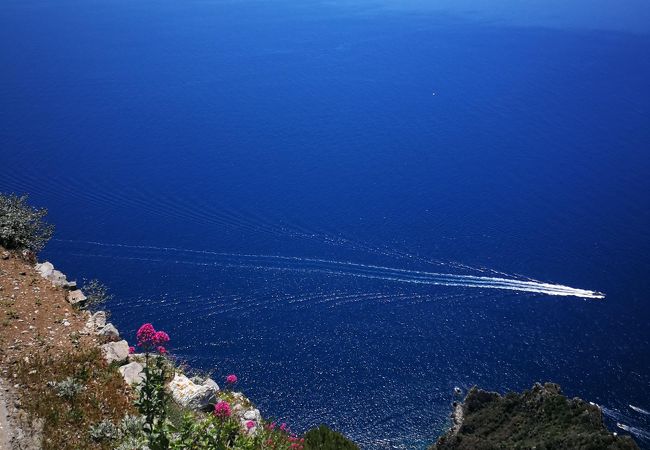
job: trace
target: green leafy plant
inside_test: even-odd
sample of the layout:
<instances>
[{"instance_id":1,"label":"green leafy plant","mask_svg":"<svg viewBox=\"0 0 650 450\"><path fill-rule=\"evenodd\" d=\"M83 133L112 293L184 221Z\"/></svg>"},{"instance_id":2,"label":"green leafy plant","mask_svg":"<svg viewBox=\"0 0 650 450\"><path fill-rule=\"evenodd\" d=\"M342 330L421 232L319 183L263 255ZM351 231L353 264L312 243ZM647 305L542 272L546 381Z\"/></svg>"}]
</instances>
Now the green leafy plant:
<instances>
[{"instance_id":1,"label":"green leafy plant","mask_svg":"<svg viewBox=\"0 0 650 450\"><path fill-rule=\"evenodd\" d=\"M167 419L167 407L170 400L169 395L165 389L165 384L167 377L166 364L164 356L167 352L164 346L169 341L169 337L164 331L156 331L150 323L141 326L136 335L138 344L145 352L145 362L143 370L144 380L138 387L138 397L134 403L144 420L143 429L147 436L149 443L149 447L153 450L166 450L169 446L168 430L170 425ZM158 353L152 355L153 350Z\"/></svg>"},{"instance_id":2,"label":"green leafy plant","mask_svg":"<svg viewBox=\"0 0 650 450\"><path fill-rule=\"evenodd\" d=\"M108 301L113 298L113 295L109 293L108 287L97 279L92 279L90 280L84 280L83 284L82 289L86 298L86 305L89 307L94 307L107 302Z\"/></svg>"},{"instance_id":3,"label":"green leafy plant","mask_svg":"<svg viewBox=\"0 0 650 450\"><path fill-rule=\"evenodd\" d=\"M99 442L104 441L110 441L118 439L120 436L120 431L118 427L113 424L109 419L105 419L100 422L90 427L89 434L92 439Z\"/></svg>"},{"instance_id":4,"label":"green leafy plant","mask_svg":"<svg viewBox=\"0 0 650 450\"><path fill-rule=\"evenodd\" d=\"M49 382L48 385L53 388L57 395L72 403L75 399L85 388L82 384L78 382L72 377L68 377L60 382Z\"/></svg>"},{"instance_id":5,"label":"green leafy plant","mask_svg":"<svg viewBox=\"0 0 650 450\"><path fill-rule=\"evenodd\" d=\"M6 248L20 250L25 249L33 252L37 252L41 250L53 235L54 230L53 226L44 222L43 219L47 213L47 209L39 209L31 207L27 203L28 195L18 196L14 194L5 195L0 193L0 244Z\"/></svg>"},{"instance_id":6,"label":"green leafy plant","mask_svg":"<svg viewBox=\"0 0 650 450\"><path fill-rule=\"evenodd\" d=\"M358 450L359 447L343 435L331 429L324 425L320 425L319 427L312 429L305 434L305 450Z\"/></svg>"}]
</instances>

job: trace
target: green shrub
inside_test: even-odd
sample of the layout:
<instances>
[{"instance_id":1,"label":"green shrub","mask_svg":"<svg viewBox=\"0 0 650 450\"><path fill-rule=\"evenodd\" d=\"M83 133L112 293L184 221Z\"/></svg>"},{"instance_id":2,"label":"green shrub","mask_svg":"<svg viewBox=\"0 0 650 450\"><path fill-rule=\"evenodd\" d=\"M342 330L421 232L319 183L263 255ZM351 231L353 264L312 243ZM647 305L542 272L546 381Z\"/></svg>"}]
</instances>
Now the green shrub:
<instances>
[{"instance_id":1,"label":"green shrub","mask_svg":"<svg viewBox=\"0 0 650 450\"><path fill-rule=\"evenodd\" d=\"M324 425L320 425L319 427L312 429L305 434L305 450L359 450L359 447L354 443L341 434L331 429Z\"/></svg>"},{"instance_id":2,"label":"green shrub","mask_svg":"<svg viewBox=\"0 0 650 450\"><path fill-rule=\"evenodd\" d=\"M165 384L167 376L165 365L165 359L161 356L156 356L150 357L148 350L145 354L145 363L143 371L144 381L138 385L138 397L135 402L135 405L144 419L143 429L148 439L150 448L154 450L163 450L169 448L169 439L167 415L168 404L171 402L170 396L165 389Z\"/></svg>"},{"instance_id":3,"label":"green shrub","mask_svg":"<svg viewBox=\"0 0 650 450\"><path fill-rule=\"evenodd\" d=\"M8 195L0 194L0 244L8 249L24 250L24 249L36 252L40 251L46 244L53 234L54 227L44 222L43 219L47 213L47 209L37 209L30 206L26 203L28 197L25 195L20 197L13 194Z\"/></svg>"},{"instance_id":4,"label":"green shrub","mask_svg":"<svg viewBox=\"0 0 650 450\"><path fill-rule=\"evenodd\" d=\"M87 280L84 279L84 282L82 288L84 293L86 297L86 305L91 308L98 306L110 300L114 296L108 292L108 287L97 279Z\"/></svg>"},{"instance_id":5,"label":"green shrub","mask_svg":"<svg viewBox=\"0 0 650 450\"><path fill-rule=\"evenodd\" d=\"M52 381L47 384L53 388L58 396L63 398L68 401L72 402L85 388L82 383L77 382L73 377L68 377L62 381L58 382Z\"/></svg>"},{"instance_id":6,"label":"green shrub","mask_svg":"<svg viewBox=\"0 0 650 450\"><path fill-rule=\"evenodd\" d=\"M104 420L90 427L89 432L89 436L95 441L111 441L119 438L120 434L120 430L108 419L104 419Z\"/></svg>"}]
</instances>

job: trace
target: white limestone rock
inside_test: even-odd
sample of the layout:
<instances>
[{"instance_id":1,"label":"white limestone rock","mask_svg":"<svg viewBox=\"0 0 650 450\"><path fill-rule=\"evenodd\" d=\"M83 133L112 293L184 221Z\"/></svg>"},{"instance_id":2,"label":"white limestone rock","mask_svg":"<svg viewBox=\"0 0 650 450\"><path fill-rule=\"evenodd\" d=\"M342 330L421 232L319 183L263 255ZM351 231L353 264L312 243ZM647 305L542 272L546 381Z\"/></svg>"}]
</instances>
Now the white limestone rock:
<instances>
[{"instance_id":1,"label":"white limestone rock","mask_svg":"<svg viewBox=\"0 0 650 450\"><path fill-rule=\"evenodd\" d=\"M107 339L115 341L119 340L120 336L119 332L115 326L111 323L108 323L102 328L98 331L97 330L96 334Z\"/></svg>"},{"instance_id":2,"label":"white limestone rock","mask_svg":"<svg viewBox=\"0 0 650 450\"><path fill-rule=\"evenodd\" d=\"M61 272L57 270L53 270L50 275L49 274L46 278L50 280L54 286L64 286L67 284L67 280L66 275Z\"/></svg>"},{"instance_id":3,"label":"white limestone rock","mask_svg":"<svg viewBox=\"0 0 650 450\"><path fill-rule=\"evenodd\" d=\"M210 378L208 378L201 384L204 386L206 386L212 389L216 392L220 391L220 388L216 382Z\"/></svg>"},{"instance_id":4,"label":"white limestone rock","mask_svg":"<svg viewBox=\"0 0 650 450\"><path fill-rule=\"evenodd\" d=\"M112 342L105 344L100 347L103 355L105 359L109 364L113 362L122 362L126 361L129 355L129 348L128 344L126 340L122 340L117 342Z\"/></svg>"},{"instance_id":5,"label":"white limestone rock","mask_svg":"<svg viewBox=\"0 0 650 450\"><path fill-rule=\"evenodd\" d=\"M256 421L260 421L261 419L261 415L258 409L247 410L243 415L243 419L249 421L249 420Z\"/></svg>"},{"instance_id":6,"label":"white limestone rock","mask_svg":"<svg viewBox=\"0 0 650 450\"><path fill-rule=\"evenodd\" d=\"M42 276L40 277L46 278L51 275L54 269L54 267L51 263L46 261L46 262L34 265L37 272Z\"/></svg>"},{"instance_id":7,"label":"white limestone rock","mask_svg":"<svg viewBox=\"0 0 650 450\"><path fill-rule=\"evenodd\" d=\"M216 394L219 391L210 386L196 384L184 375L180 374L176 374L172 381L167 386L168 390L170 391L173 399L177 403L182 407L197 411L210 409L210 404L215 403L217 399Z\"/></svg>"},{"instance_id":8,"label":"white limestone rock","mask_svg":"<svg viewBox=\"0 0 650 450\"><path fill-rule=\"evenodd\" d=\"M98 311L88 318L85 325L83 331L82 329L82 334L93 334L97 333L106 326L106 313L103 311Z\"/></svg>"},{"instance_id":9,"label":"white limestone rock","mask_svg":"<svg viewBox=\"0 0 650 450\"><path fill-rule=\"evenodd\" d=\"M132 362L123 366L118 369L127 384L132 385L140 383L144 380L143 366L137 362Z\"/></svg>"},{"instance_id":10,"label":"white limestone rock","mask_svg":"<svg viewBox=\"0 0 650 450\"><path fill-rule=\"evenodd\" d=\"M66 298L69 303L74 306L83 306L85 303L87 299L85 295L83 294L81 290L75 290L73 291L69 291Z\"/></svg>"}]
</instances>

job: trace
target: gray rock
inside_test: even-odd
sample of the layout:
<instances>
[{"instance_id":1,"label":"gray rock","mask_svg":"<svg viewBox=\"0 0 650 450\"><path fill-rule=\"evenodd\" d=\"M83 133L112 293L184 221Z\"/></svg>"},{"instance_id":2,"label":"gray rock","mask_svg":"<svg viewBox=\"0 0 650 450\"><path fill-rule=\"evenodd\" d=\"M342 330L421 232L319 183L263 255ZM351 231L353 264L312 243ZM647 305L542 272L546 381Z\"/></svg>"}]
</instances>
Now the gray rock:
<instances>
[{"instance_id":1,"label":"gray rock","mask_svg":"<svg viewBox=\"0 0 650 450\"><path fill-rule=\"evenodd\" d=\"M106 326L106 313L103 311L98 311L89 317L82 331L83 334L94 334L98 332Z\"/></svg>"},{"instance_id":2,"label":"gray rock","mask_svg":"<svg viewBox=\"0 0 650 450\"><path fill-rule=\"evenodd\" d=\"M100 347L103 355L105 359L109 364L113 362L121 362L126 361L129 355L129 348L128 344L126 340L122 340L117 342L112 342L105 344Z\"/></svg>"},{"instance_id":3,"label":"gray rock","mask_svg":"<svg viewBox=\"0 0 650 450\"><path fill-rule=\"evenodd\" d=\"M102 328L98 331L95 333L98 335L115 341L119 340L120 336L119 332L115 326L111 323L108 323Z\"/></svg>"},{"instance_id":4,"label":"gray rock","mask_svg":"<svg viewBox=\"0 0 650 450\"><path fill-rule=\"evenodd\" d=\"M119 371L122 375L126 383L130 385L141 383L144 379L143 366L137 362L132 362L123 366L119 367Z\"/></svg>"},{"instance_id":5,"label":"gray rock","mask_svg":"<svg viewBox=\"0 0 650 450\"><path fill-rule=\"evenodd\" d=\"M10 253L6 251L2 252L1 258L4 260L8 260L10 256Z\"/></svg>"},{"instance_id":6,"label":"gray rock","mask_svg":"<svg viewBox=\"0 0 650 450\"><path fill-rule=\"evenodd\" d=\"M78 288L77 283L76 281L67 281L64 285L63 283L63 288L69 290L75 290Z\"/></svg>"},{"instance_id":7,"label":"gray rock","mask_svg":"<svg viewBox=\"0 0 650 450\"><path fill-rule=\"evenodd\" d=\"M244 406L239 403L235 403L235 404L231 406L232 413L233 415L238 417L242 417L245 411L244 410Z\"/></svg>"},{"instance_id":8,"label":"gray rock","mask_svg":"<svg viewBox=\"0 0 650 450\"><path fill-rule=\"evenodd\" d=\"M49 274L46 278L51 281L54 286L64 286L67 282L66 275L61 272L57 270L53 270L50 275Z\"/></svg>"},{"instance_id":9,"label":"gray rock","mask_svg":"<svg viewBox=\"0 0 650 450\"><path fill-rule=\"evenodd\" d=\"M243 418L243 419L249 421L247 420L259 421L261 420L261 416L259 410L257 409L252 409L254 410L249 410L244 413Z\"/></svg>"},{"instance_id":10,"label":"gray rock","mask_svg":"<svg viewBox=\"0 0 650 450\"><path fill-rule=\"evenodd\" d=\"M206 386L212 389L216 392L220 391L220 389L218 385L215 381L210 378L208 378L201 384L204 386Z\"/></svg>"},{"instance_id":11,"label":"gray rock","mask_svg":"<svg viewBox=\"0 0 650 450\"><path fill-rule=\"evenodd\" d=\"M81 290L76 290L72 291L69 291L66 298L68 302L74 306L78 306L80 307L84 305L86 300L86 296L83 294Z\"/></svg>"},{"instance_id":12,"label":"gray rock","mask_svg":"<svg viewBox=\"0 0 650 450\"><path fill-rule=\"evenodd\" d=\"M52 273L54 269L54 267L51 263L46 261L46 262L40 264L36 264L35 267L36 271L41 275L41 277L45 278L49 277Z\"/></svg>"},{"instance_id":13,"label":"gray rock","mask_svg":"<svg viewBox=\"0 0 650 450\"><path fill-rule=\"evenodd\" d=\"M176 374L173 380L167 386L175 402L179 404L181 407L197 411L204 411L208 409L212 403L215 403L217 399L216 395L218 391L212 387L203 385L199 385L193 382L183 374Z\"/></svg>"}]
</instances>

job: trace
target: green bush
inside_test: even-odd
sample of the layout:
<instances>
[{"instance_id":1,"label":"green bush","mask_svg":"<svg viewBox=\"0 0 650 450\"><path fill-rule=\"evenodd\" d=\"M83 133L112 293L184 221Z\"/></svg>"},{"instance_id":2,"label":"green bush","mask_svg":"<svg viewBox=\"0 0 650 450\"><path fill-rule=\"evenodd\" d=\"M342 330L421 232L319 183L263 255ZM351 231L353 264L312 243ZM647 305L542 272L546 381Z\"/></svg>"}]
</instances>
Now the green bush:
<instances>
[{"instance_id":1,"label":"green bush","mask_svg":"<svg viewBox=\"0 0 650 450\"><path fill-rule=\"evenodd\" d=\"M90 308L96 307L107 302L108 301L113 298L113 295L109 293L108 287L97 279L87 280L84 279L84 282L82 288L84 293L86 297L86 305Z\"/></svg>"},{"instance_id":2,"label":"green bush","mask_svg":"<svg viewBox=\"0 0 650 450\"><path fill-rule=\"evenodd\" d=\"M358 446L341 434L331 429L324 425L320 425L319 427L312 429L305 434L305 450L359 450Z\"/></svg>"},{"instance_id":3,"label":"green bush","mask_svg":"<svg viewBox=\"0 0 650 450\"><path fill-rule=\"evenodd\" d=\"M4 246L6 249L21 250L25 249L34 252L39 252L53 235L54 227L44 222L43 218L47 214L47 210L34 208L27 204L27 196L18 196L14 194L6 195L0 193L0 245Z\"/></svg>"}]
</instances>

